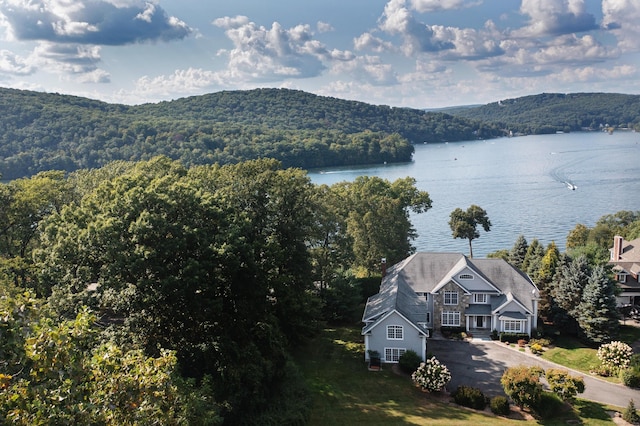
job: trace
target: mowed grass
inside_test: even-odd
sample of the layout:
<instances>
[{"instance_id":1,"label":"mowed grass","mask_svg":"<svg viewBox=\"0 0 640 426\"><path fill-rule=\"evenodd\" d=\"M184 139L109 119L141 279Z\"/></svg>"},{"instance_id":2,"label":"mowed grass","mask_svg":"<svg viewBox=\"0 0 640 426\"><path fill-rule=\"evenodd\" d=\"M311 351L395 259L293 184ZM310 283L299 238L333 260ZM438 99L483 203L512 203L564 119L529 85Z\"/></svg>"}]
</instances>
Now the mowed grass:
<instances>
[{"instance_id":1,"label":"mowed grass","mask_svg":"<svg viewBox=\"0 0 640 426\"><path fill-rule=\"evenodd\" d=\"M448 399L422 392L412 384L410 378L395 374L388 365L380 372L369 372L363 359L364 349L359 329L349 328L335 328L326 330L296 354L296 359L312 392L314 401L309 425L436 425L520 425L527 423L551 425L564 424L568 421L591 425L613 424L603 405L579 400L573 410L552 421L530 421L507 419L466 409L450 403Z\"/></svg>"},{"instance_id":2,"label":"mowed grass","mask_svg":"<svg viewBox=\"0 0 640 426\"><path fill-rule=\"evenodd\" d=\"M548 360L572 369L580 371L589 374L591 370L600 365L600 361L597 357L597 349L585 347L584 344L574 337L566 336L560 336L553 341L553 347L543 353L542 357ZM640 340L640 328L623 324L620 328L619 340L631 345L638 340ZM616 383L621 383L620 378L616 377L600 378Z\"/></svg>"}]
</instances>

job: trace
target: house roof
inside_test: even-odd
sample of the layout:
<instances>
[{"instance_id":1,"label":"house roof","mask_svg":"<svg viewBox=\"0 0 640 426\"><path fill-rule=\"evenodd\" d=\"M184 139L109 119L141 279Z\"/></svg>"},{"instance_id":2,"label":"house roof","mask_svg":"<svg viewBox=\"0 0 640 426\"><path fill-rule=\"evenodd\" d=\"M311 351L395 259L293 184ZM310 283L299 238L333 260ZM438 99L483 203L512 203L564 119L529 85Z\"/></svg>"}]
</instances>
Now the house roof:
<instances>
[{"instance_id":1,"label":"house roof","mask_svg":"<svg viewBox=\"0 0 640 426\"><path fill-rule=\"evenodd\" d=\"M637 275L640 271L640 237L631 241L626 241L622 238L622 243L618 259L613 259L614 253L614 248L610 249L612 254L612 258L609 263L615 265L615 269L624 271L628 273L632 273Z\"/></svg>"},{"instance_id":2,"label":"house roof","mask_svg":"<svg viewBox=\"0 0 640 426\"><path fill-rule=\"evenodd\" d=\"M453 279L454 275L466 267L472 270L499 291L501 295L492 299L492 310L510 301L514 300L523 306L529 312L535 312L534 300L539 297L538 289L527 276L502 259L470 259L460 253L447 253L419 252L390 267L382 280L379 293L368 299L362 319L366 323L363 334L375 326L377 321L386 314L394 310L400 313L415 325L426 320L427 304L423 297L418 296L417 293L431 293Z\"/></svg>"}]
</instances>

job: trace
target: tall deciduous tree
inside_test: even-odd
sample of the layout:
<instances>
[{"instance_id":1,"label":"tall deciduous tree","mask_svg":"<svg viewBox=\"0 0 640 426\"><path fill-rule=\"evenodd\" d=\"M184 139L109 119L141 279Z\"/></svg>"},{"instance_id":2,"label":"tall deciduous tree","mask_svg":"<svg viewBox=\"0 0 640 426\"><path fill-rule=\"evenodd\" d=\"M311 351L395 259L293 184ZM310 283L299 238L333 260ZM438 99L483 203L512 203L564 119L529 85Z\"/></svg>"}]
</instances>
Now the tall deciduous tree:
<instances>
[{"instance_id":1,"label":"tall deciduous tree","mask_svg":"<svg viewBox=\"0 0 640 426\"><path fill-rule=\"evenodd\" d=\"M455 209L450 215L449 225L452 231L453 238L467 239L469 243L469 249L470 257L473 257L472 244L472 240L479 238L478 226L481 226L484 231L486 232L490 231L491 223L485 210L476 205L471 205L465 212L460 208Z\"/></svg>"},{"instance_id":2,"label":"tall deciduous tree","mask_svg":"<svg viewBox=\"0 0 640 426\"><path fill-rule=\"evenodd\" d=\"M608 276L604 267L600 266L596 266L593 271L583 292L583 299L579 306L578 323L584 338L593 343L599 344L608 342L617 335L619 329L618 314L616 308L616 300L615 295L616 283Z\"/></svg>"},{"instance_id":3,"label":"tall deciduous tree","mask_svg":"<svg viewBox=\"0 0 640 426\"><path fill-rule=\"evenodd\" d=\"M431 200L427 192L418 190L415 186L415 179L408 177L391 182L377 177L361 176L352 181L334 185L332 189L337 192L342 200L341 212L346 219L348 235L352 244L353 266L369 275L378 273L381 258L386 258L390 264L397 262L414 252L415 248L411 245L411 241L417 234L410 221L410 212L421 213L431 208Z\"/></svg>"}]
</instances>

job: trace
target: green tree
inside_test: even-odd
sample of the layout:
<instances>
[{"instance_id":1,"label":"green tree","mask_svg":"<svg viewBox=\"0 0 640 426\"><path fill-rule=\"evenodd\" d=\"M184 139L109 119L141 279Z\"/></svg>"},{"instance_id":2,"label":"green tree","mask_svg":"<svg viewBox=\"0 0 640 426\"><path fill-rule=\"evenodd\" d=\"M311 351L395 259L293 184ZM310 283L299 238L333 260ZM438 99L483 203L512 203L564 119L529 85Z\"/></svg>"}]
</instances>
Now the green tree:
<instances>
[{"instance_id":1,"label":"green tree","mask_svg":"<svg viewBox=\"0 0 640 426\"><path fill-rule=\"evenodd\" d=\"M616 300L615 296L616 284L608 275L603 266L596 266L593 270L588 282L583 292L583 298L578 308L579 312L577 320L583 337L588 341L592 343L599 344L608 342L617 335L619 329L618 314L616 308Z\"/></svg>"},{"instance_id":2,"label":"green tree","mask_svg":"<svg viewBox=\"0 0 640 426\"><path fill-rule=\"evenodd\" d=\"M377 177L359 176L352 182L343 182L332 187L342 201L341 214L346 218L347 230L352 246L354 269L364 271L363 275L368 276L379 273L381 259L385 257L390 264L396 263L414 252L415 248L411 244L411 240L417 236L409 218L410 212L419 213L426 212L431 206L431 201L427 192L419 191L415 186L415 180L409 177L391 182Z\"/></svg>"},{"instance_id":3,"label":"green tree","mask_svg":"<svg viewBox=\"0 0 640 426\"><path fill-rule=\"evenodd\" d=\"M449 224L454 238L468 239L470 257L473 258L472 244L472 240L479 238L480 234L477 228L479 224L485 232L490 231L491 223L485 210L476 205L472 205L465 211L459 208L458 208L451 212Z\"/></svg>"},{"instance_id":4,"label":"green tree","mask_svg":"<svg viewBox=\"0 0 640 426\"><path fill-rule=\"evenodd\" d=\"M589 281L591 274L591 267L585 256L582 256L572 259L565 257L558 268L558 271L555 277L552 291L552 295L559 310L554 317L554 321L557 325L561 325L563 329L577 332L577 319L580 313L579 307L583 297L583 293Z\"/></svg>"},{"instance_id":5,"label":"green tree","mask_svg":"<svg viewBox=\"0 0 640 426\"><path fill-rule=\"evenodd\" d=\"M513 401L518 407L535 407L541 397L543 391L543 387L540 378L544 375L544 371L537 367L515 366L506 369L501 378L501 383L505 392Z\"/></svg>"},{"instance_id":6,"label":"green tree","mask_svg":"<svg viewBox=\"0 0 640 426\"><path fill-rule=\"evenodd\" d=\"M519 235L514 245L510 250L508 256L508 262L517 268L521 269L525 261L526 256L528 248L529 247L526 239L523 235Z\"/></svg>"},{"instance_id":7,"label":"green tree","mask_svg":"<svg viewBox=\"0 0 640 426\"><path fill-rule=\"evenodd\" d=\"M566 240L566 245L567 249L572 249L577 247L586 245L588 240L589 234L589 228L582 224L577 224L569 233Z\"/></svg>"},{"instance_id":8,"label":"green tree","mask_svg":"<svg viewBox=\"0 0 640 426\"><path fill-rule=\"evenodd\" d=\"M559 396L564 401L574 401L578 393L583 393L585 390L585 385L582 377L574 376L570 375L567 370L557 369L549 369L545 371L545 376L552 392Z\"/></svg>"}]
</instances>

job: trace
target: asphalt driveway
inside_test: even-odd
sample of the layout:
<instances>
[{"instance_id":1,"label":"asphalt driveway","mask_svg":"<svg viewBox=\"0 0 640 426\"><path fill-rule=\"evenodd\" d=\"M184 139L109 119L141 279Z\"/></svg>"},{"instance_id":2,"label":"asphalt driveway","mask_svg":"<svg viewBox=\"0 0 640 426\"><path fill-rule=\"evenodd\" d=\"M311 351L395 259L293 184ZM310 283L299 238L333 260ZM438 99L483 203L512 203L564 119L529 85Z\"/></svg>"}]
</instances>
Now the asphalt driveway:
<instances>
[{"instance_id":1,"label":"asphalt driveway","mask_svg":"<svg viewBox=\"0 0 640 426\"><path fill-rule=\"evenodd\" d=\"M500 383L500 378L506 368L519 365L538 366L544 369L553 368L567 368L542 359L534 355L527 354L494 341L475 341L471 342L450 340L430 339L428 345L428 351L451 370L452 378L446 389L453 392L460 384L480 388L487 396L504 395L503 389ZM630 389L622 385L613 384L580 372L572 371L572 375L584 377L586 391L578 396L581 398L624 408L628 405L630 399L634 400L637 407L640 403L640 391Z\"/></svg>"}]
</instances>

